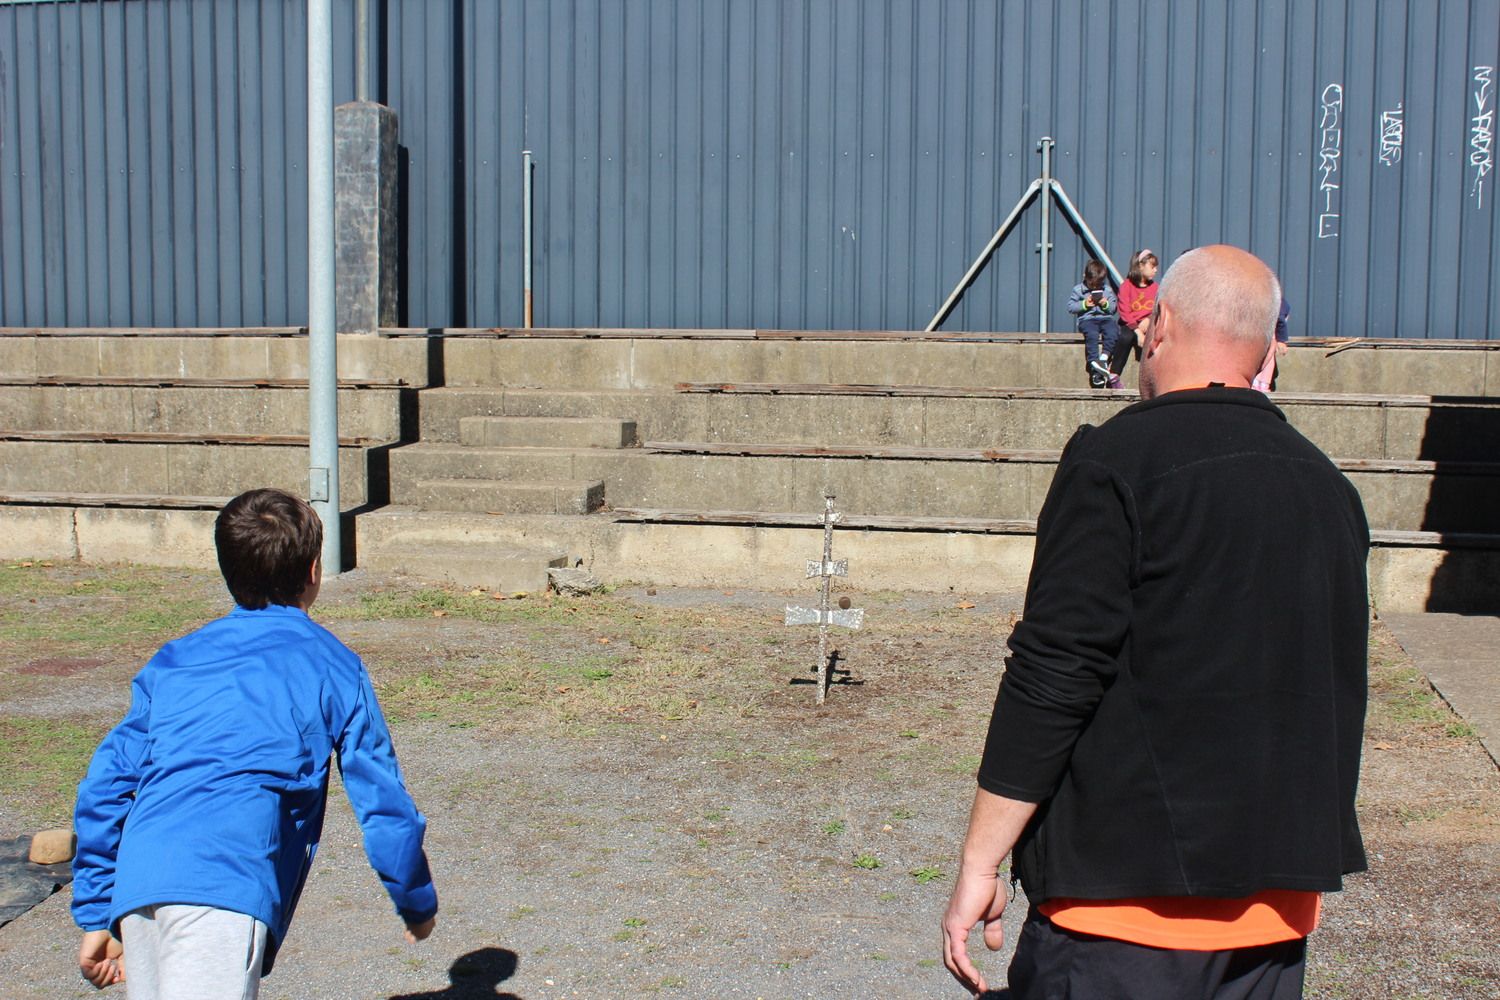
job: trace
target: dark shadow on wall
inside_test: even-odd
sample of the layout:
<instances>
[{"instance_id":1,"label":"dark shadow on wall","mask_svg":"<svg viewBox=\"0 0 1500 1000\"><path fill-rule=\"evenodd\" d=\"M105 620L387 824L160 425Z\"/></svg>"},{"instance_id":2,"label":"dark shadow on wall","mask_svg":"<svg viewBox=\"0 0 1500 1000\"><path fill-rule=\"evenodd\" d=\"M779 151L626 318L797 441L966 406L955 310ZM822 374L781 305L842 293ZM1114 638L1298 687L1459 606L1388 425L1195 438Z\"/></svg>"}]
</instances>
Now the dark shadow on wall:
<instances>
[{"instance_id":1,"label":"dark shadow on wall","mask_svg":"<svg viewBox=\"0 0 1500 1000\"><path fill-rule=\"evenodd\" d=\"M467 303L468 271L467 267L466 136L465 74L466 68L464 53L465 38L463 12L465 0L452 0L452 47L451 102L452 170L450 175L451 197L450 305L447 326L461 328L468 326Z\"/></svg>"},{"instance_id":2,"label":"dark shadow on wall","mask_svg":"<svg viewBox=\"0 0 1500 1000\"><path fill-rule=\"evenodd\" d=\"M1443 536L1444 551L1432 578L1426 605L1426 611L1500 615L1500 401L1479 397L1433 397L1417 457L1436 463L1421 528Z\"/></svg>"},{"instance_id":3,"label":"dark shadow on wall","mask_svg":"<svg viewBox=\"0 0 1500 1000\"><path fill-rule=\"evenodd\" d=\"M499 984L513 976L518 966L518 957L514 951L496 947L489 947L470 952L457 959L449 969L450 986L442 990L412 994L393 995L389 1000L522 1000L517 994L497 991Z\"/></svg>"},{"instance_id":4,"label":"dark shadow on wall","mask_svg":"<svg viewBox=\"0 0 1500 1000\"><path fill-rule=\"evenodd\" d=\"M409 309L410 291L408 285L411 273L409 247L410 187L410 151L406 146L397 144L397 274L396 278L397 294L397 326L403 328L409 327Z\"/></svg>"}]
</instances>

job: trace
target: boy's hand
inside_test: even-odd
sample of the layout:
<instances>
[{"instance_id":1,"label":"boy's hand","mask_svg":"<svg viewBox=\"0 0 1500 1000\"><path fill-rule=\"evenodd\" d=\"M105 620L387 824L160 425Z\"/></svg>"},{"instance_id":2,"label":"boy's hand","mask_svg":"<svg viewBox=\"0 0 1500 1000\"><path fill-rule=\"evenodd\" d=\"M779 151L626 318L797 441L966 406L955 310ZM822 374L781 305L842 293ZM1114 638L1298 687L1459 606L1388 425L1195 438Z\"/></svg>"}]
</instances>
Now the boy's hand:
<instances>
[{"instance_id":1,"label":"boy's hand","mask_svg":"<svg viewBox=\"0 0 1500 1000\"><path fill-rule=\"evenodd\" d=\"M416 943L429 937L435 927L435 916L419 924L408 924L404 935L407 943Z\"/></svg>"},{"instance_id":2,"label":"boy's hand","mask_svg":"<svg viewBox=\"0 0 1500 1000\"><path fill-rule=\"evenodd\" d=\"M124 981L125 977L122 960L123 945L112 937L108 929L85 932L79 949L79 966L82 977L99 989Z\"/></svg>"}]
</instances>

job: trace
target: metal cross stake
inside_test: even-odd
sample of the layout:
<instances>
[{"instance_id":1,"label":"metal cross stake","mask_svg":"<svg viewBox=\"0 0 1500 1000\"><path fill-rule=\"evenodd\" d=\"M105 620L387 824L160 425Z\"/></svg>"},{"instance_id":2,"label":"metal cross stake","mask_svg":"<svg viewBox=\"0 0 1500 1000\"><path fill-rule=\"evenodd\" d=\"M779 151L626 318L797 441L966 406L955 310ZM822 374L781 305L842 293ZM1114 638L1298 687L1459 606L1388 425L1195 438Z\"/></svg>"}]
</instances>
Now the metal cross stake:
<instances>
[{"instance_id":1,"label":"metal cross stake","mask_svg":"<svg viewBox=\"0 0 1500 1000\"><path fill-rule=\"evenodd\" d=\"M843 516L834 510L835 495L825 494L825 510L822 516L824 535L822 560L808 560L806 564L806 578L821 577L821 598L818 610L789 605L785 610L785 625L817 624L819 632L817 674L817 704L823 704L832 676L832 667L827 650L828 626L835 625L857 630L862 626L864 609L830 609L830 588L832 576L848 576L848 559L832 560L832 540L834 524Z\"/></svg>"}]
</instances>

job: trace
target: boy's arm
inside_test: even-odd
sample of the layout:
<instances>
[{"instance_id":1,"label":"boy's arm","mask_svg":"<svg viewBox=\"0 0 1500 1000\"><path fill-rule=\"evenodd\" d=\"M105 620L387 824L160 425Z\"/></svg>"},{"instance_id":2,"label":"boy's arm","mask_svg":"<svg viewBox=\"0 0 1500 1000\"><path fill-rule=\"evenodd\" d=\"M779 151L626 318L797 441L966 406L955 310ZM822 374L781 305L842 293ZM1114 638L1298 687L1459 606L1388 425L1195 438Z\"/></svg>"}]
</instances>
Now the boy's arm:
<instances>
[{"instance_id":1,"label":"boy's arm","mask_svg":"<svg viewBox=\"0 0 1500 1000\"><path fill-rule=\"evenodd\" d=\"M409 928L427 924L437 914L437 898L422 844L426 823L405 787L388 730L366 671L361 667L353 712L337 745L339 767L354 812L362 830L367 858L387 890L398 913Z\"/></svg>"},{"instance_id":2,"label":"boy's arm","mask_svg":"<svg viewBox=\"0 0 1500 1000\"><path fill-rule=\"evenodd\" d=\"M79 785L74 824L78 843L73 863L72 912L76 923L87 932L109 928L109 910L115 884L116 864L123 828L132 805L146 755L146 733L151 700L142 680L144 670L132 683L132 704L123 720L104 738L93 757L86 775Z\"/></svg>"},{"instance_id":3,"label":"boy's arm","mask_svg":"<svg viewBox=\"0 0 1500 1000\"><path fill-rule=\"evenodd\" d=\"M1072 315L1078 316L1084 311L1083 304L1084 291L1082 285L1077 285L1071 290L1067 306L1067 311Z\"/></svg>"}]
</instances>

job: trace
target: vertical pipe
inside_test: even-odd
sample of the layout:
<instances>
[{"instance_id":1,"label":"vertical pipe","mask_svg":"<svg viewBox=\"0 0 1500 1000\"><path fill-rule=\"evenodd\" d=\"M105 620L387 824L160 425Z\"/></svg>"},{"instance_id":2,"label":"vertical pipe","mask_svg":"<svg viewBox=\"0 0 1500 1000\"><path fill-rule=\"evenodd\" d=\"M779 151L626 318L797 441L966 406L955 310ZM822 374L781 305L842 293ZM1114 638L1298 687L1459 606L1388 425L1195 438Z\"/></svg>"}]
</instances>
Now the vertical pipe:
<instances>
[{"instance_id":1,"label":"vertical pipe","mask_svg":"<svg viewBox=\"0 0 1500 1000\"><path fill-rule=\"evenodd\" d=\"M359 102L368 102L368 0L356 0L355 76L355 99Z\"/></svg>"},{"instance_id":2,"label":"vertical pipe","mask_svg":"<svg viewBox=\"0 0 1500 1000\"><path fill-rule=\"evenodd\" d=\"M532 250L532 233L533 167L532 152L524 149L523 154L523 279L524 301L524 328L531 329L533 325Z\"/></svg>"},{"instance_id":3,"label":"vertical pipe","mask_svg":"<svg viewBox=\"0 0 1500 1000\"><path fill-rule=\"evenodd\" d=\"M1042 175L1040 265L1039 333L1047 333L1047 324L1050 269L1050 221L1053 194L1051 170L1051 150L1054 139L1044 136L1037 145L1042 154Z\"/></svg>"},{"instance_id":4,"label":"vertical pipe","mask_svg":"<svg viewBox=\"0 0 1500 1000\"><path fill-rule=\"evenodd\" d=\"M309 498L324 525L323 574L336 576L342 569L337 422L337 373L334 282L335 276L332 46L331 0L308 0L307 63L308 118L309 404L310 463Z\"/></svg>"}]
</instances>

